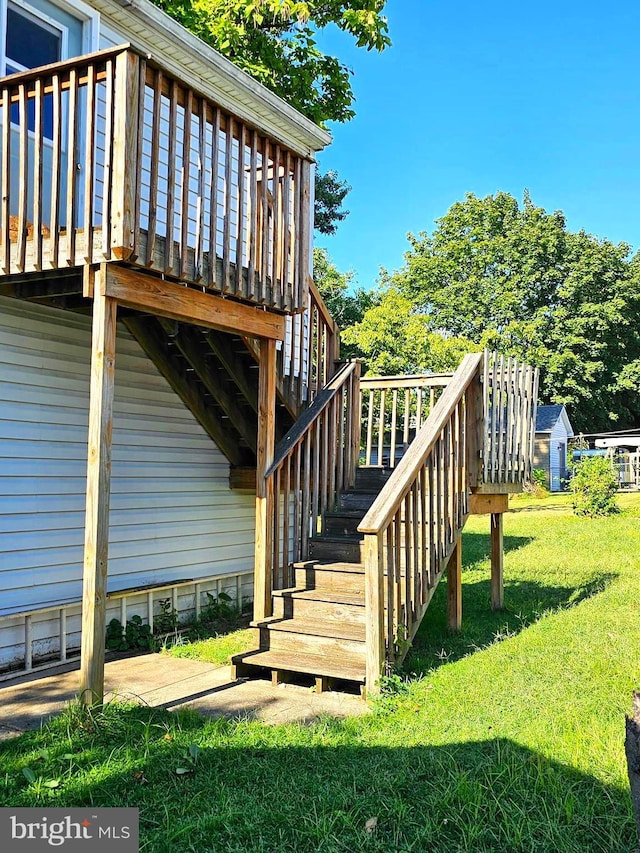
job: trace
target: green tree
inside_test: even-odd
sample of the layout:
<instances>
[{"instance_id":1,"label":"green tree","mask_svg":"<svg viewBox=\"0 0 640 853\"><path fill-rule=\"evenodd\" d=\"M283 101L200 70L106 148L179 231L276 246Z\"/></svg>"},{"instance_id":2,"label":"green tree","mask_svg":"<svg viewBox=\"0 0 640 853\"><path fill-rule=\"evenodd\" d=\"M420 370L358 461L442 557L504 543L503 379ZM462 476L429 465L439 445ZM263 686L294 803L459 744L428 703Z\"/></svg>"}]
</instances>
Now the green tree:
<instances>
[{"instance_id":1,"label":"green tree","mask_svg":"<svg viewBox=\"0 0 640 853\"><path fill-rule=\"evenodd\" d=\"M640 261L629 258L630 247L568 230L562 212L549 213L534 205L527 193L521 206L510 194L501 193L481 199L471 194L450 208L431 234L410 235L410 247L401 270L387 278L386 284L404 294L432 331L471 339L480 344L526 359L541 368L541 401L566 404L575 429L586 431L631 426L640 422L640 398L628 390L635 376L632 365L640 356Z\"/></svg>"},{"instance_id":2,"label":"green tree","mask_svg":"<svg viewBox=\"0 0 640 853\"><path fill-rule=\"evenodd\" d=\"M354 37L357 47L381 51L390 44L386 17L382 14L387 0L153 0L156 4L182 24L318 124L330 121L345 122L354 116L350 69L336 57L325 54L317 45L317 32L331 24Z\"/></svg>"},{"instance_id":3,"label":"green tree","mask_svg":"<svg viewBox=\"0 0 640 853\"><path fill-rule=\"evenodd\" d=\"M336 233L338 223L344 220L350 212L343 209L342 205L351 188L347 182L339 179L338 173L334 170L329 170L323 174L316 172L314 211L314 226L316 230L325 235L332 235Z\"/></svg>"},{"instance_id":4,"label":"green tree","mask_svg":"<svg viewBox=\"0 0 640 853\"><path fill-rule=\"evenodd\" d=\"M314 280L328 308L341 331L361 321L367 310L371 308L376 302L378 296L374 292L354 287L354 272L341 273L331 259L326 249L317 247L313 249ZM345 341L343 336L341 343L341 353L343 358L354 358L362 355L358 347L351 340Z\"/></svg>"},{"instance_id":5,"label":"green tree","mask_svg":"<svg viewBox=\"0 0 640 853\"><path fill-rule=\"evenodd\" d=\"M341 340L362 358L369 374L378 375L390 375L428 372L445 372L456 369L465 353L479 349L470 340L455 336L445 336L433 330L428 315L416 311L410 299L394 288L390 288L364 314L362 319L344 330Z\"/></svg>"}]
</instances>

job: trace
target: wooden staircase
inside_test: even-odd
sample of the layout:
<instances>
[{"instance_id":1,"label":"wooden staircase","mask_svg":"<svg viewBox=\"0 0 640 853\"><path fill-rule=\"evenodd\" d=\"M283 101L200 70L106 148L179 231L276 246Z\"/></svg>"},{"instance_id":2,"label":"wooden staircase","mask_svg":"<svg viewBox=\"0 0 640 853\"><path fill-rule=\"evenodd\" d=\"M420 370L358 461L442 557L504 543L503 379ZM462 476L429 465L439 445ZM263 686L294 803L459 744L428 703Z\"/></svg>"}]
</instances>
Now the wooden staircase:
<instances>
[{"instance_id":1,"label":"wooden staircase","mask_svg":"<svg viewBox=\"0 0 640 853\"><path fill-rule=\"evenodd\" d=\"M295 672L315 677L316 691L320 692L336 681L347 681L364 685L366 665L364 568L362 551L363 535L358 532L358 526L392 473L391 468L358 468L353 488L340 494L336 509L325 513L323 533L309 539L309 560L294 563L294 586L273 592L273 616L252 623L257 632L259 650L236 656L233 661L233 674L235 678L270 672L273 684L288 680Z\"/></svg>"},{"instance_id":2,"label":"wooden staircase","mask_svg":"<svg viewBox=\"0 0 640 853\"><path fill-rule=\"evenodd\" d=\"M254 622L257 650L233 658L234 677L255 676L268 671L275 684L298 673L315 678L317 691L344 680L357 683L368 692L376 692L381 675L402 662L446 570L449 626L458 631L461 621L461 533L470 511L494 512L497 496L503 513L508 492L519 491L531 470L537 375L534 370L497 355L469 354L452 377L423 377L413 401L409 394L416 377L399 377L397 389L377 380L366 399L360 394L359 364L346 362L275 448L273 461L264 468L260 535L256 546ZM362 457L384 463L374 467L356 467ZM378 404L373 400L376 387L380 395Z\"/></svg>"}]
</instances>

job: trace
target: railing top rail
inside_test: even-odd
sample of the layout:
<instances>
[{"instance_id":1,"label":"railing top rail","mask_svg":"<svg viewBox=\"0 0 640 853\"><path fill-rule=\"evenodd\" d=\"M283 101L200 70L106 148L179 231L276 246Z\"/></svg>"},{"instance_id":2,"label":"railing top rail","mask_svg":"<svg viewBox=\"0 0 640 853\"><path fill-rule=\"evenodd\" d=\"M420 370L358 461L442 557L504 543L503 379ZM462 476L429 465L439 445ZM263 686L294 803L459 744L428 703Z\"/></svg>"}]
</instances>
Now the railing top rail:
<instances>
[{"instance_id":1,"label":"railing top rail","mask_svg":"<svg viewBox=\"0 0 640 853\"><path fill-rule=\"evenodd\" d=\"M355 371L358 364L358 360L351 360L345 364L316 396L311 404L299 417L288 432L278 443L274 452L274 459L270 467L265 474L265 479L270 477L293 450L309 429L313 423L327 407L345 382Z\"/></svg>"},{"instance_id":2,"label":"railing top rail","mask_svg":"<svg viewBox=\"0 0 640 853\"><path fill-rule=\"evenodd\" d=\"M478 372L483 361L483 353L473 353L465 356L461 364L434 407L430 416L418 433L415 439L388 480L357 529L362 533L377 534L387 527L412 484L418 471L433 448L439 436L463 395Z\"/></svg>"},{"instance_id":3,"label":"railing top rail","mask_svg":"<svg viewBox=\"0 0 640 853\"><path fill-rule=\"evenodd\" d=\"M124 43L117 46L111 47L87 54L83 54L70 59L18 72L0 78L0 87L11 87L79 67L86 67L93 64L105 62L127 51L142 55L132 47L130 43Z\"/></svg>"},{"instance_id":4,"label":"railing top rail","mask_svg":"<svg viewBox=\"0 0 640 853\"><path fill-rule=\"evenodd\" d=\"M454 372L448 373L418 374L386 376L366 376L361 378L361 386L365 387L370 390L374 390L380 388L411 388L419 386L446 386L454 376Z\"/></svg>"}]
</instances>

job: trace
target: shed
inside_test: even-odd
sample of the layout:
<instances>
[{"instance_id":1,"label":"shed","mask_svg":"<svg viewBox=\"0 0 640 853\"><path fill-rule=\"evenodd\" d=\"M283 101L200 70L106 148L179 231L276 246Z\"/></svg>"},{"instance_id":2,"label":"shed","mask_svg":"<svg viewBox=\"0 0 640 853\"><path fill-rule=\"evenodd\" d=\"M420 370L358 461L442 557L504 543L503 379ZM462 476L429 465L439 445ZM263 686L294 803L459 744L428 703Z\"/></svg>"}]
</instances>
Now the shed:
<instances>
[{"instance_id":1,"label":"shed","mask_svg":"<svg viewBox=\"0 0 640 853\"><path fill-rule=\"evenodd\" d=\"M559 491L563 489L568 478L567 457L567 451L568 439L573 436L574 432L564 405L539 405L537 409L534 449L534 458L533 467L544 470L546 475L547 487L553 492Z\"/></svg>"}]
</instances>

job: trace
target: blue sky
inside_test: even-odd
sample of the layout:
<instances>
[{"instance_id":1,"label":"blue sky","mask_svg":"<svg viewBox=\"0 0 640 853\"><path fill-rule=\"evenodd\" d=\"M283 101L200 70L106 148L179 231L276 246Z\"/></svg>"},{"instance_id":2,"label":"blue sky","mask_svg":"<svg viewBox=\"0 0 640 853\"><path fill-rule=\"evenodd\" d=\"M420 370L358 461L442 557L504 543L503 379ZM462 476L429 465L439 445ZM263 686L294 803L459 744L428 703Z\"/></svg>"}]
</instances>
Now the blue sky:
<instances>
[{"instance_id":1,"label":"blue sky","mask_svg":"<svg viewBox=\"0 0 640 853\"><path fill-rule=\"evenodd\" d=\"M386 9L393 46L382 54L354 48L352 40L340 32L322 34L321 48L338 56L353 70L356 117L348 124L331 126L335 142L318 157L322 169L335 168L353 187L346 205L351 212L334 237L316 236L316 245L325 246L340 269L355 271L358 284L369 289L375 282L380 265L392 270L401 266L408 231L433 230L433 222L468 191L483 196L503 189L520 198L527 187L535 203L549 210L564 210L569 227L640 247L640 8L638 0L607 2L560 0L517 3L500 0L389 0Z\"/></svg>"}]
</instances>

